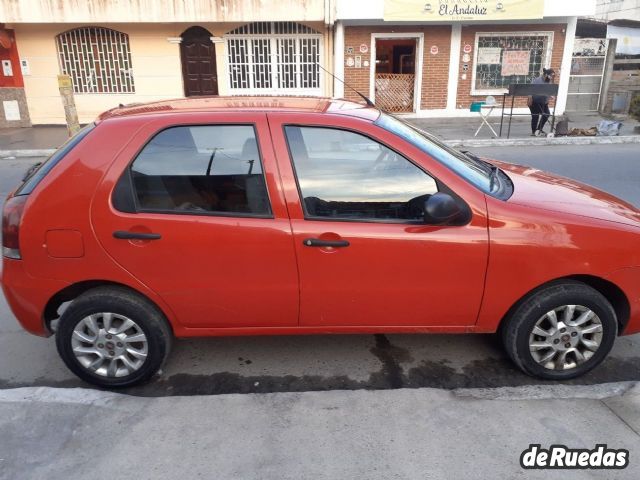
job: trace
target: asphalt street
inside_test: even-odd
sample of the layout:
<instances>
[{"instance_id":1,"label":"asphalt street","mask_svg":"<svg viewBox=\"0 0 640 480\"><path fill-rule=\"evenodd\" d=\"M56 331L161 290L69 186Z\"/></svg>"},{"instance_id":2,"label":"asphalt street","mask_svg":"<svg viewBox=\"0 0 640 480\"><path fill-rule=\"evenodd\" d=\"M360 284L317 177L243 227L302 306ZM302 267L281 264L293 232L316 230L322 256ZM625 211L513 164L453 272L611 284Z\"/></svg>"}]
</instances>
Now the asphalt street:
<instances>
[{"instance_id":1,"label":"asphalt street","mask_svg":"<svg viewBox=\"0 0 640 480\"><path fill-rule=\"evenodd\" d=\"M506 358L494 335L344 335L335 336L239 337L179 340L175 342L173 352L162 374L151 383L126 392L141 396L161 396L229 393L295 392L322 390L386 389L428 387L452 389L464 387L496 387L526 385L541 383L517 371ZM608 191L640 206L640 158L637 145L589 145L585 146L522 147L496 147L473 150L479 155L525 164L577 179ZM58 358L53 340L35 337L23 332L0 294L0 388L31 386L88 387L72 375ZM572 383L583 384L640 380L640 335L619 338L610 357L597 369ZM0 195L4 198L31 164L39 159L0 159Z\"/></svg>"}]
</instances>

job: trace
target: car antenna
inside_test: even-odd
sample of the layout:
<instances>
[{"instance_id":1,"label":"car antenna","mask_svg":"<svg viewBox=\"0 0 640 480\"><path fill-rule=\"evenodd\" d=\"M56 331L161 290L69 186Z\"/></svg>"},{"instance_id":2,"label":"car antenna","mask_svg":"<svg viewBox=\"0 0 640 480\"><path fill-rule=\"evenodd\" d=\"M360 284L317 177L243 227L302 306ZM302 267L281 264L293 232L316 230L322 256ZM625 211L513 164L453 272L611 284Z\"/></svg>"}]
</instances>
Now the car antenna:
<instances>
[{"instance_id":1,"label":"car antenna","mask_svg":"<svg viewBox=\"0 0 640 480\"><path fill-rule=\"evenodd\" d=\"M332 73L327 70L318 63L318 67L325 72L330 75L335 79L339 81L344 85L353 91L358 95L365 101L367 106L377 108L375 104L368 97L361 93L353 87Z\"/></svg>"}]
</instances>

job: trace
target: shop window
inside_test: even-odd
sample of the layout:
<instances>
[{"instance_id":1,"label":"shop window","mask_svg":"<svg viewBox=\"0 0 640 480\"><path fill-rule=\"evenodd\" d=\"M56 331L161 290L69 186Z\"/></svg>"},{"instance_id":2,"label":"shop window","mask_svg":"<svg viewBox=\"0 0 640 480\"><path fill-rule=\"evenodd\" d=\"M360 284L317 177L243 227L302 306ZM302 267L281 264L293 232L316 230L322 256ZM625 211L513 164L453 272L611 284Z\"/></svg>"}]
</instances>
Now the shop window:
<instances>
[{"instance_id":1,"label":"shop window","mask_svg":"<svg viewBox=\"0 0 640 480\"><path fill-rule=\"evenodd\" d=\"M67 31L56 37L60 69L62 73L71 77L75 93L135 93L134 81L132 73L132 65L128 34L101 27L84 27Z\"/></svg>"},{"instance_id":2,"label":"shop window","mask_svg":"<svg viewBox=\"0 0 640 480\"><path fill-rule=\"evenodd\" d=\"M541 75L542 69L550 65L553 36L553 32L520 32L516 33L477 33L475 43L475 58L472 84L473 88L473 94L492 93L504 93L510 84L523 83L530 83L535 78Z\"/></svg>"},{"instance_id":3,"label":"shop window","mask_svg":"<svg viewBox=\"0 0 640 480\"><path fill-rule=\"evenodd\" d=\"M267 93L272 94L284 93L289 94L321 94L319 65L322 60L322 35L311 28L294 22L256 22L241 26L227 33L225 37L228 58L229 80L230 91L235 94Z\"/></svg>"}]
</instances>

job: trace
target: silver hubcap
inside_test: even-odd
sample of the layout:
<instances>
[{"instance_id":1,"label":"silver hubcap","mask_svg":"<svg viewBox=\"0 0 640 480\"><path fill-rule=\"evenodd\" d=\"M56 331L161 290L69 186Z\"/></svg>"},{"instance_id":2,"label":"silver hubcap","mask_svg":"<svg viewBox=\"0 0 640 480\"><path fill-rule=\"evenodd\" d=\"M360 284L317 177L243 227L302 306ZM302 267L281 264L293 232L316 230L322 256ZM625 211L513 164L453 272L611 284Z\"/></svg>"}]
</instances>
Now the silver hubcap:
<instances>
[{"instance_id":1,"label":"silver hubcap","mask_svg":"<svg viewBox=\"0 0 640 480\"><path fill-rule=\"evenodd\" d=\"M601 321L595 313L586 307L578 305L564 305L548 312L537 321L529 337L529 348L532 356L537 363L550 370L566 370L574 368L590 359L601 345L603 330Z\"/></svg>"},{"instance_id":2,"label":"silver hubcap","mask_svg":"<svg viewBox=\"0 0 640 480\"><path fill-rule=\"evenodd\" d=\"M88 316L81 320L74 329L71 341L72 349L77 360L87 370L104 377L121 377L126 376L140 369L146 360L148 352L148 344L146 336L141 328L132 320L122 315L111 313L97 313Z\"/></svg>"}]
</instances>

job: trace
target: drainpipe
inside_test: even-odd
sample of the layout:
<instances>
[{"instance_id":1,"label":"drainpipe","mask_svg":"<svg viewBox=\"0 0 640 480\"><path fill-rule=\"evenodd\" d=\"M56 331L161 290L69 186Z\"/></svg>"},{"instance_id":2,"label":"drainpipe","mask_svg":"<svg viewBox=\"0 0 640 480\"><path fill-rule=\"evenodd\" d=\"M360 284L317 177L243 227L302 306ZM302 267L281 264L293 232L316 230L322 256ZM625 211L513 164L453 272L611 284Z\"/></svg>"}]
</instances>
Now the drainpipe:
<instances>
[{"instance_id":1,"label":"drainpipe","mask_svg":"<svg viewBox=\"0 0 640 480\"><path fill-rule=\"evenodd\" d=\"M344 80L344 53L345 49L344 42L344 24L340 21L336 21L334 31L334 74L339 80L333 79L334 90L333 91L334 97L339 98L344 98L344 84L340 80Z\"/></svg>"}]
</instances>

